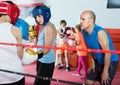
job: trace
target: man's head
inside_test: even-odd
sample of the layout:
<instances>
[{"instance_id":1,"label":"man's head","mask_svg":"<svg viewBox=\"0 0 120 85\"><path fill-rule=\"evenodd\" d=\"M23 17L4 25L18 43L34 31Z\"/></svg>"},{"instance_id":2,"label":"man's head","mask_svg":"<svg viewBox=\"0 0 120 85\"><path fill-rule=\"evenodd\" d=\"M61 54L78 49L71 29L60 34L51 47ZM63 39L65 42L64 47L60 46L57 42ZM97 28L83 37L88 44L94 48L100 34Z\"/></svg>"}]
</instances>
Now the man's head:
<instances>
[{"instance_id":1,"label":"man's head","mask_svg":"<svg viewBox=\"0 0 120 85\"><path fill-rule=\"evenodd\" d=\"M13 2L9 1L1 1L0 4L0 13L1 17L3 15L8 15L10 17L11 21L11 23L13 23L14 24L17 20L19 16L20 12L20 11L17 5L16 6Z\"/></svg>"},{"instance_id":2,"label":"man's head","mask_svg":"<svg viewBox=\"0 0 120 85\"><path fill-rule=\"evenodd\" d=\"M93 11L89 10L85 10L87 11L83 11L80 17L80 21L81 29L85 29L89 28L96 23L95 22L96 17Z\"/></svg>"},{"instance_id":3,"label":"man's head","mask_svg":"<svg viewBox=\"0 0 120 85\"><path fill-rule=\"evenodd\" d=\"M38 22L37 17L40 16L40 18L42 14L43 19L43 23L41 24L46 24L49 20L51 17L51 13L50 8L44 5L40 5L40 6L35 7L32 12L34 18L36 19L37 23L39 23L39 20Z\"/></svg>"}]
</instances>

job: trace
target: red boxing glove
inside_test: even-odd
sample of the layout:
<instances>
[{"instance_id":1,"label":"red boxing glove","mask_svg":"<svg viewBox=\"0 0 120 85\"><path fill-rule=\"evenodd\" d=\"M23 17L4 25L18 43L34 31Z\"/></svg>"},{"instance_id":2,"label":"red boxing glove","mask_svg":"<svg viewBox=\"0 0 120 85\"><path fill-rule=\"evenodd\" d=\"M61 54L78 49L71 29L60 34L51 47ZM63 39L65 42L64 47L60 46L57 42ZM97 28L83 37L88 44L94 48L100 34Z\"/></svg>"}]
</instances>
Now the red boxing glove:
<instances>
[{"instance_id":1,"label":"red boxing glove","mask_svg":"<svg viewBox=\"0 0 120 85\"><path fill-rule=\"evenodd\" d=\"M42 26L38 24L36 27L36 38L38 39L39 30L40 30Z\"/></svg>"}]
</instances>

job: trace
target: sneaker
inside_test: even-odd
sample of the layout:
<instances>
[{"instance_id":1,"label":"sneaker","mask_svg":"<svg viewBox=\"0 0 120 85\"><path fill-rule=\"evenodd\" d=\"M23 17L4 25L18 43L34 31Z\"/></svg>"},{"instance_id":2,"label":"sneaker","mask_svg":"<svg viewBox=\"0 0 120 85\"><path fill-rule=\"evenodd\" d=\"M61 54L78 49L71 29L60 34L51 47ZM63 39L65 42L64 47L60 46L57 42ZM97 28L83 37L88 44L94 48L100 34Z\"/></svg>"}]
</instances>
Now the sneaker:
<instances>
[{"instance_id":1,"label":"sneaker","mask_svg":"<svg viewBox=\"0 0 120 85\"><path fill-rule=\"evenodd\" d=\"M58 68L59 70L65 68L63 66L59 66Z\"/></svg>"},{"instance_id":2,"label":"sneaker","mask_svg":"<svg viewBox=\"0 0 120 85\"><path fill-rule=\"evenodd\" d=\"M67 72L71 70L70 69L69 67L66 67L66 70Z\"/></svg>"},{"instance_id":3,"label":"sneaker","mask_svg":"<svg viewBox=\"0 0 120 85\"><path fill-rule=\"evenodd\" d=\"M71 74L75 76L80 76L80 74L76 71Z\"/></svg>"},{"instance_id":4,"label":"sneaker","mask_svg":"<svg viewBox=\"0 0 120 85\"><path fill-rule=\"evenodd\" d=\"M62 65L60 64L59 62L58 66Z\"/></svg>"}]
</instances>

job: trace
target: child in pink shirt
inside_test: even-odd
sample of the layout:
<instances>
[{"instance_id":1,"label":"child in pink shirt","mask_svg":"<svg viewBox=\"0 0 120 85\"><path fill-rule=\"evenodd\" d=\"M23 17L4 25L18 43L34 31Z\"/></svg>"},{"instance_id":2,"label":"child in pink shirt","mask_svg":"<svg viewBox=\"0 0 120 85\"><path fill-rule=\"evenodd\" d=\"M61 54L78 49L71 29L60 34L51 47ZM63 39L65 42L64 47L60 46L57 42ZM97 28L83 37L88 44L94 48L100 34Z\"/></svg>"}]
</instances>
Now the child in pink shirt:
<instances>
[{"instance_id":1,"label":"child in pink shirt","mask_svg":"<svg viewBox=\"0 0 120 85\"><path fill-rule=\"evenodd\" d=\"M87 49L87 47L84 40L83 34L82 36L81 29L80 29L80 25L76 25L75 29L74 38L76 43L76 49L78 49L77 51L77 55L78 55L78 67L77 67L77 71L73 72L73 75L80 76L81 73L80 72L82 67L83 68L84 75L83 76L81 76L81 79L85 79L87 74L87 66L86 66L86 61L85 61L85 58L87 56L87 52L86 51L79 51L83 49ZM81 49L79 50L79 49Z\"/></svg>"}]
</instances>

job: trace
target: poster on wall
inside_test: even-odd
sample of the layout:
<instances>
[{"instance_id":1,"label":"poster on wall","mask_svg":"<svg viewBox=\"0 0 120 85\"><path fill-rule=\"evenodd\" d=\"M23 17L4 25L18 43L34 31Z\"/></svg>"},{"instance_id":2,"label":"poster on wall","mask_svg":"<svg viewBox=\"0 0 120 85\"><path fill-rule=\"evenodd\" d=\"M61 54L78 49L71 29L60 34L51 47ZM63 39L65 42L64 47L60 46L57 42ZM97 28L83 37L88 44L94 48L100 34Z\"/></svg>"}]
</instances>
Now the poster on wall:
<instances>
[{"instance_id":1,"label":"poster on wall","mask_svg":"<svg viewBox=\"0 0 120 85\"><path fill-rule=\"evenodd\" d=\"M107 0L107 8L120 8L120 0Z\"/></svg>"}]
</instances>

